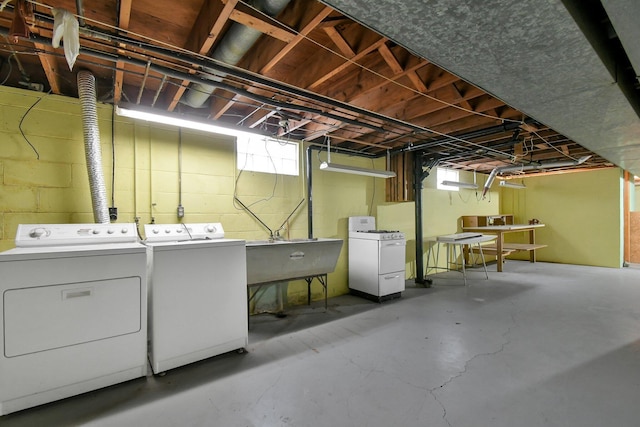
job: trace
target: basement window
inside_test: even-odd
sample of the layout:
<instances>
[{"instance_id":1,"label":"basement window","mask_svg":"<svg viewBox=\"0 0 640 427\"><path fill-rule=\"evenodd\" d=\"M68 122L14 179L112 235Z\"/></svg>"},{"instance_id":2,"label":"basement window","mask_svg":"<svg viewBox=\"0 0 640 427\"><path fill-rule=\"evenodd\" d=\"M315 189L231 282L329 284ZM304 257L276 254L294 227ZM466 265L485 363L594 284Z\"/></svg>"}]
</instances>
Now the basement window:
<instances>
[{"instance_id":1,"label":"basement window","mask_svg":"<svg viewBox=\"0 0 640 427\"><path fill-rule=\"evenodd\" d=\"M257 135L255 136L243 135L237 137L237 168L240 170L297 176L299 175L299 142L281 140Z\"/></svg>"},{"instance_id":2,"label":"basement window","mask_svg":"<svg viewBox=\"0 0 640 427\"><path fill-rule=\"evenodd\" d=\"M437 168L437 189L441 190L454 191L459 191L459 187L447 185L442 184L443 181L459 181L459 171L457 170L445 168Z\"/></svg>"}]
</instances>

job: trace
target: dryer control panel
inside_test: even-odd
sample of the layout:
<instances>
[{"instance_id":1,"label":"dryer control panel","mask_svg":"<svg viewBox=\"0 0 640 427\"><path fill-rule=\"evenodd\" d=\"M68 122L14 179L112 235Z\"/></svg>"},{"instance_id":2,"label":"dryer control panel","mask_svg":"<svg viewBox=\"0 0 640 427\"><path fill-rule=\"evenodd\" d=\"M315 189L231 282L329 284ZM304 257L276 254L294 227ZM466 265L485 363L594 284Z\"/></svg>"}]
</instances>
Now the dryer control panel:
<instances>
[{"instance_id":1,"label":"dryer control panel","mask_svg":"<svg viewBox=\"0 0 640 427\"><path fill-rule=\"evenodd\" d=\"M92 244L117 243L133 243L138 242L138 238L135 223L108 224L99 224L90 223L86 224L19 224L15 241L17 247L52 246L62 246Z\"/></svg>"}]
</instances>

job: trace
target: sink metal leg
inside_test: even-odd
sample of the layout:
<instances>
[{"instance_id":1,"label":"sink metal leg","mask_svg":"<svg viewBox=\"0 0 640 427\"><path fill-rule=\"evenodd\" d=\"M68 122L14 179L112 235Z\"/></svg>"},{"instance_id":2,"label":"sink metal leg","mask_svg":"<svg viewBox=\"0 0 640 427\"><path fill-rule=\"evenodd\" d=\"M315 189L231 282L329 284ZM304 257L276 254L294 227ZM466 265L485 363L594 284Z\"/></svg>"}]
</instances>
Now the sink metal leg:
<instances>
[{"instance_id":1,"label":"sink metal leg","mask_svg":"<svg viewBox=\"0 0 640 427\"><path fill-rule=\"evenodd\" d=\"M304 279L307 283L308 287L308 305L312 304L311 303L311 284L314 278L318 280L322 286L324 291L325 307L325 312L327 311L328 303L328 290L327 286L328 280L328 275L326 274L316 276L308 277Z\"/></svg>"}]
</instances>

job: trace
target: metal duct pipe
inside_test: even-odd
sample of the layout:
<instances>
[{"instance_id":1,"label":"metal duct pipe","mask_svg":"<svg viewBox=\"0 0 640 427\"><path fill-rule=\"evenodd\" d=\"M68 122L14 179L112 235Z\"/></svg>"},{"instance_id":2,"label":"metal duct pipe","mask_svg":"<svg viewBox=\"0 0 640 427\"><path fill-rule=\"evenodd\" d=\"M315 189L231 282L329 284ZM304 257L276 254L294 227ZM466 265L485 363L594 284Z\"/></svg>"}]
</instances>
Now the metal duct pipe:
<instances>
[{"instance_id":1,"label":"metal duct pipe","mask_svg":"<svg viewBox=\"0 0 640 427\"><path fill-rule=\"evenodd\" d=\"M230 28L211 55L211 59L235 66L255 43L262 33L257 30L235 22ZM200 83L193 84L181 101L190 106L196 108L202 107L213 92L217 87ZM255 0L249 3L255 8L272 17L278 15L284 8L288 4L290 0ZM221 75L220 80L225 76Z\"/></svg>"},{"instance_id":2,"label":"metal duct pipe","mask_svg":"<svg viewBox=\"0 0 640 427\"><path fill-rule=\"evenodd\" d=\"M482 196L484 198L491 186L495 178L498 174L502 174L506 172L527 171L532 170L574 166L582 164L592 156L588 155L589 156L584 156L576 160L542 163L536 164L522 165L506 166L493 169L484 185Z\"/></svg>"},{"instance_id":3,"label":"metal duct pipe","mask_svg":"<svg viewBox=\"0 0 640 427\"><path fill-rule=\"evenodd\" d=\"M94 219L96 223L108 223L110 222L104 176L102 172L102 164L101 149L97 115L96 87L95 78L92 73L83 70L78 72L77 79L79 97L81 104L86 161L92 200Z\"/></svg>"},{"instance_id":4,"label":"metal duct pipe","mask_svg":"<svg viewBox=\"0 0 640 427\"><path fill-rule=\"evenodd\" d=\"M191 58L189 62L196 64L209 73L224 72L239 78L248 80L261 85L296 96L300 96L312 101L330 105L336 108L344 109L356 115L382 120L398 126L405 127L419 131L428 131L428 129L352 105L348 103L339 101L308 91L299 89L256 75L231 67L227 67L223 64L210 62L196 58ZM80 47L80 54L110 62L121 61L144 69L148 61L142 61L126 56L110 55ZM203 83L204 78L197 77L193 75L176 71L169 68L152 64L150 69L161 74L181 80L187 80L193 83ZM268 99L268 105L299 109L299 106L276 101L271 98L264 97L253 94L250 98L264 103ZM32 34L28 40L49 46L51 45L51 39ZM230 90L238 93L239 89L222 83L216 83L220 88ZM155 53L160 53L160 49L149 46L143 48ZM0 28L0 35L8 36L9 30ZM250 92L242 91L240 95L249 97ZM180 60L179 55L169 55L173 59ZM319 115L327 117L327 114L317 109ZM360 122L359 126L370 126L372 125ZM92 34L101 34L92 30ZM129 40L119 36L118 39ZM340 117L340 121L344 121L344 117ZM377 125L376 129L384 129ZM161 54L167 55L167 51ZM53 56L61 56L54 53Z\"/></svg>"},{"instance_id":5,"label":"metal duct pipe","mask_svg":"<svg viewBox=\"0 0 640 427\"><path fill-rule=\"evenodd\" d=\"M579 165L583 163L592 156L584 156L576 160L553 162L526 165L522 165L508 166L497 168L499 174L507 172L525 171L539 169L545 169L563 167L567 167Z\"/></svg>"},{"instance_id":6,"label":"metal duct pipe","mask_svg":"<svg viewBox=\"0 0 640 427\"><path fill-rule=\"evenodd\" d=\"M491 172L483 188L482 197L483 199L489 190L497 174L498 174L499 168L494 168Z\"/></svg>"}]
</instances>

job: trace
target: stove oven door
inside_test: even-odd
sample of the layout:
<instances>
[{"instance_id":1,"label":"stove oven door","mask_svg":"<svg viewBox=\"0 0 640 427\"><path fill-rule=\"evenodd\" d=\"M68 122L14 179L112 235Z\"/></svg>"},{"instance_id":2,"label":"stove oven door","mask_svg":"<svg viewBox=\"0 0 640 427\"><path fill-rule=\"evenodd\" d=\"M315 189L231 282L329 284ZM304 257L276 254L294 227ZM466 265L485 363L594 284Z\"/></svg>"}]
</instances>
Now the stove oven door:
<instances>
[{"instance_id":1,"label":"stove oven door","mask_svg":"<svg viewBox=\"0 0 640 427\"><path fill-rule=\"evenodd\" d=\"M386 241L379 241L379 274L384 274L405 271L405 262L406 240L388 240Z\"/></svg>"}]
</instances>

